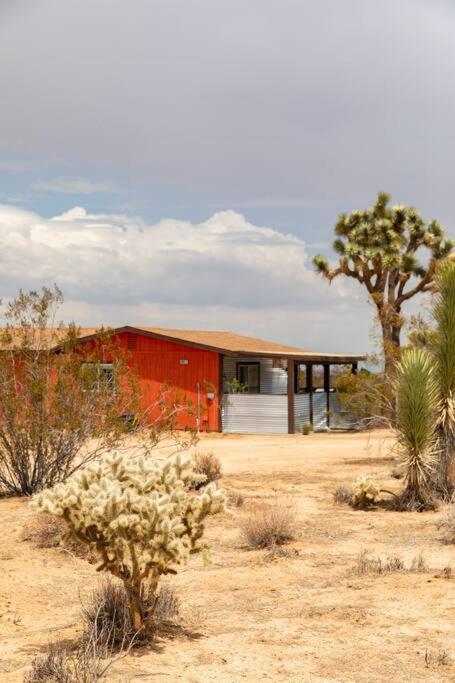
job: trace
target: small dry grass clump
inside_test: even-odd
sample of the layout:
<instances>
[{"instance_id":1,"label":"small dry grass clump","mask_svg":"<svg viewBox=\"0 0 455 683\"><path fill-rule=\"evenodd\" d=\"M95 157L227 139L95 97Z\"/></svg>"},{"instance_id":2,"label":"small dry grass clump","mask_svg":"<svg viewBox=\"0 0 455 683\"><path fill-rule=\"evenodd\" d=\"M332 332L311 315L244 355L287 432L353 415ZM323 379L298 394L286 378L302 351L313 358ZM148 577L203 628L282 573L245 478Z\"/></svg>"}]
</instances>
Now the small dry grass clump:
<instances>
[{"instance_id":1,"label":"small dry grass clump","mask_svg":"<svg viewBox=\"0 0 455 683\"><path fill-rule=\"evenodd\" d=\"M85 544L74 539L68 540L63 540L64 535L69 530L63 518L45 513L36 514L25 526L21 538L22 541L30 541L37 548L60 548L75 556L93 563L97 561L96 553Z\"/></svg>"},{"instance_id":2,"label":"small dry grass clump","mask_svg":"<svg viewBox=\"0 0 455 683\"><path fill-rule=\"evenodd\" d=\"M435 666L445 666L451 663L452 659L449 653L444 650L440 650L436 652L425 650L425 663L427 668Z\"/></svg>"},{"instance_id":3,"label":"small dry grass clump","mask_svg":"<svg viewBox=\"0 0 455 683\"><path fill-rule=\"evenodd\" d=\"M259 548L271 548L277 545L281 545L296 538L297 529L296 510L294 504L288 500L282 500L278 499L272 503L262 505L253 510L241 526L242 535L248 547L256 549Z\"/></svg>"},{"instance_id":4,"label":"small dry grass clump","mask_svg":"<svg viewBox=\"0 0 455 683\"><path fill-rule=\"evenodd\" d=\"M49 644L45 653L37 656L33 659L31 667L24 677L24 683L94 683L103 677L104 670L96 653L89 653L87 649L80 646L72 650L61 643Z\"/></svg>"},{"instance_id":5,"label":"small dry grass clump","mask_svg":"<svg viewBox=\"0 0 455 683\"><path fill-rule=\"evenodd\" d=\"M219 458L212 452L206 452L200 451L193 454L193 468L195 473L201 476L201 481L194 484L194 488L198 490L203 487L212 482L217 482L222 476L222 470Z\"/></svg>"},{"instance_id":6,"label":"small dry grass clump","mask_svg":"<svg viewBox=\"0 0 455 683\"><path fill-rule=\"evenodd\" d=\"M95 632L99 644L110 649L122 649L133 642L138 643L154 635L160 623L170 623L179 612L179 604L174 592L169 587L163 586L157 596L147 601L147 595L144 599L144 605L146 614L144 631L139 634L135 631L131 616L126 592L122 583L107 579L92 593L89 603L82 611L83 623L83 641L87 641Z\"/></svg>"},{"instance_id":7,"label":"small dry grass clump","mask_svg":"<svg viewBox=\"0 0 455 683\"><path fill-rule=\"evenodd\" d=\"M333 499L335 504L351 504L352 502L353 492L351 488L344 486L338 486L333 495Z\"/></svg>"},{"instance_id":8,"label":"small dry grass clump","mask_svg":"<svg viewBox=\"0 0 455 683\"><path fill-rule=\"evenodd\" d=\"M36 548L46 548L59 547L62 541L62 537L67 529L66 523L62 518L52 515L43 513L35 516L26 525L23 530L21 540L32 542Z\"/></svg>"},{"instance_id":9,"label":"small dry grass clump","mask_svg":"<svg viewBox=\"0 0 455 683\"><path fill-rule=\"evenodd\" d=\"M443 529L443 540L447 543L455 543L455 503L451 503L451 504L447 506L443 514L439 520L437 524L438 529Z\"/></svg>"},{"instance_id":10,"label":"small dry grass clump","mask_svg":"<svg viewBox=\"0 0 455 683\"><path fill-rule=\"evenodd\" d=\"M425 572L429 569L424 557L421 553L413 558L410 565L406 566L400 555L388 555L384 560L379 556L373 556L368 550L362 550L359 554L357 558L356 564L353 569L353 573L359 575L372 574L376 574L380 575L398 572L411 573L416 573Z\"/></svg>"},{"instance_id":11,"label":"small dry grass clump","mask_svg":"<svg viewBox=\"0 0 455 683\"><path fill-rule=\"evenodd\" d=\"M228 505L228 507L232 507L239 508L243 506L245 502L245 497L241 494L234 491L233 491L229 493L227 501Z\"/></svg>"}]
</instances>

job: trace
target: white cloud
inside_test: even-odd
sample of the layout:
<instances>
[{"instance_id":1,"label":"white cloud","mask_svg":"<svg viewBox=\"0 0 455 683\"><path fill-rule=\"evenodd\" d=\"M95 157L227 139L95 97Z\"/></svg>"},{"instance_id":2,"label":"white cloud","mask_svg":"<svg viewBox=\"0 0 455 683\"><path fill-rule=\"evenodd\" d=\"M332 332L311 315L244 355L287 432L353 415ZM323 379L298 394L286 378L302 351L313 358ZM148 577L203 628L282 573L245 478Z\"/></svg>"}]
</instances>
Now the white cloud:
<instances>
[{"instance_id":1,"label":"white cloud","mask_svg":"<svg viewBox=\"0 0 455 683\"><path fill-rule=\"evenodd\" d=\"M94 181L78 178L62 178L64 177L50 180L44 180L34 183L33 189L41 191L69 194L92 194L100 192L116 192L115 186L111 182Z\"/></svg>"},{"instance_id":2,"label":"white cloud","mask_svg":"<svg viewBox=\"0 0 455 683\"><path fill-rule=\"evenodd\" d=\"M359 351L367 345L368 323L361 335L351 339L353 317L360 326L366 322L368 310L362 303L361 292L340 280L330 287L316 276L306 258L304 241L295 236L249 223L243 216L233 211L221 212L198 224L170 218L149 226L141 219L126 215L90 214L81 206L49 219L13 206L0 206L0 280L4 297L12 297L19 287L35 287L56 282L64 291L67 301L65 313L81 324L138 324L217 328L225 328L327 350Z\"/></svg>"}]
</instances>

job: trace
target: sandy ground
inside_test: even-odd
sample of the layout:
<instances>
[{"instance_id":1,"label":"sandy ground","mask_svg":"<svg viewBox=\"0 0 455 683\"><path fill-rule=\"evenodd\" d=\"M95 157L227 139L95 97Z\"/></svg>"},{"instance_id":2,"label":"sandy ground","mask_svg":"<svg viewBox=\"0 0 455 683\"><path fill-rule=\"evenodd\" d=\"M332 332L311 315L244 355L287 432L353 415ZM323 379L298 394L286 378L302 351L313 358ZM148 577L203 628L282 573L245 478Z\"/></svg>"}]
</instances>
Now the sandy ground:
<instances>
[{"instance_id":1,"label":"sandy ground","mask_svg":"<svg viewBox=\"0 0 455 683\"><path fill-rule=\"evenodd\" d=\"M182 604L180 622L187 630L177 637L161 639L156 648L141 649L115 665L107 680L164 682L259 681L371 682L378 681L455 681L455 663L425 665L425 651L436 655L444 650L455 657L455 579L442 578L437 570L455 560L455 548L442 543L435 525L439 513L398 513L381 510L362 512L333 504L332 493L339 484L350 484L357 474L373 474L385 488L396 489L401 484L390 476L395 460L390 435L378 432L368 437L364 434L322 434L288 437L207 435L198 448L213 450L223 460L223 488L244 494L246 503L231 516L212 520L209 525L212 565L204 567L200 557L195 557L172 581ZM78 633L80 604L99 580L94 567L57 549L38 549L19 539L24 524L32 513L26 501L16 499L0 500L0 681L20 681L33 656L53 640L73 641ZM262 498L280 494L291 496L299 510L299 539L287 548L296 550L288 557L269 560L265 551L244 549L239 532L239 523ZM384 556L396 552L408 561L422 551L431 569L425 573L356 576L351 571L362 548Z\"/></svg>"}]
</instances>

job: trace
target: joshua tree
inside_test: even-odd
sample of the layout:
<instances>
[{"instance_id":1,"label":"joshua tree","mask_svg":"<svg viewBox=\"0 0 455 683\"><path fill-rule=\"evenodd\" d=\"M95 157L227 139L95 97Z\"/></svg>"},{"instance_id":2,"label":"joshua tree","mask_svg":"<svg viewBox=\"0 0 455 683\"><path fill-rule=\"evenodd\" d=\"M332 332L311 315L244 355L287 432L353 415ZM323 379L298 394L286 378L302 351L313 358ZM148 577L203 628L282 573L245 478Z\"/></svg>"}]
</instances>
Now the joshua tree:
<instances>
[{"instance_id":1,"label":"joshua tree","mask_svg":"<svg viewBox=\"0 0 455 683\"><path fill-rule=\"evenodd\" d=\"M435 368L438 385L439 401L440 409L438 435L438 464L436 485L438 492L446 498L450 497L454 489L455 483L454 461L455 457L455 261L449 260L439 266L435 280L437 290L432 307L432 315L437 327L431 336L433 353L435 360Z\"/></svg>"},{"instance_id":2,"label":"joshua tree","mask_svg":"<svg viewBox=\"0 0 455 683\"><path fill-rule=\"evenodd\" d=\"M400 205L389 207L390 196L385 193L379 193L374 205L366 210L340 215L334 227L336 237L333 247L339 257L338 267L330 268L327 260L318 254L313 261L318 271L330 281L341 274L355 279L366 288L370 297L376 308L381 326L386 375L390 376L395 360L399 355L400 335L404 321L402 310L403 304L419 293L427 291L431 288L437 264L449 254L453 247L453 242L446 238L444 230L435 219L426 224L416 209ZM429 259L424 263L417 258L422 247L429 251Z\"/></svg>"},{"instance_id":3,"label":"joshua tree","mask_svg":"<svg viewBox=\"0 0 455 683\"><path fill-rule=\"evenodd\" d=\"M37 495L34 502L40 511L62 517L68 525L68 537L84 542L99 554L100 564L97 571L107 571L123 581L129 602L131 621L136 632L146 629L149 615L153 613L159 579L163 574L176 574L178 566L185 562L189 555L205 550L202 540L205 518L224 510L224 496L213 482L197 493L190 490L202 477L194 473L189 463L178 456L157 463L145 458L133 459L115 455L106 457L103 464L91 465L76 474L69 480Z\"/></svg>"},{"instance_id":4,"label":"joshua tree","mask_svg":"<svg viewBox=\"0 0 455 683\"><path fill-rule=\"evenodd\" d=\"M403 506L420 510L428 509L434 506L430 491L437 447L438 395L438 385L434 368L434 360L430 353L422 349L408 349L403 352L398 368L397 395L397 410L396 419L398 434L398 441L404 455L406 472L405 489L400 497Z\"/></svg>"}]
</instances>

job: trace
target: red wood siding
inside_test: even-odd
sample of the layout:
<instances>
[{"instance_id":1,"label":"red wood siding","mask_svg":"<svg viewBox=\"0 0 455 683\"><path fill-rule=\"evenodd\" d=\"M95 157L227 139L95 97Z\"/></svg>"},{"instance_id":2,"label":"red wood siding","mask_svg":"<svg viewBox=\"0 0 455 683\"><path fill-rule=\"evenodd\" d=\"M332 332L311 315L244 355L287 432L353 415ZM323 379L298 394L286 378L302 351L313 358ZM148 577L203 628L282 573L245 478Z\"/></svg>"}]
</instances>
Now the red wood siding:
<instances>
[{"instance_id":1,"label":"red wood siding","mask_svg":"<svg viewBox=\"0 0 455 683\"><path fill-rule=\"evenodd\" d=\"M200 384L202 409L200 431L218 431L220 424L219 395L219 353L196 349L179 344L142 335L122 332L119 337L123 346L129 350L132 365L138 374L143 401L142 408L145 410L155 402L162 386L167 384L178 390L180 396L194 404L194 415L182 414L179 419L179 427L196 427L197 393L197 385ZM215 400L207 400L207 382L215 387ZM187 365L180 364L181 359L189 360Z\"/></svg>"}]
</instances>

